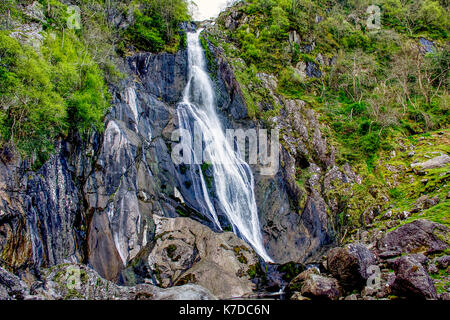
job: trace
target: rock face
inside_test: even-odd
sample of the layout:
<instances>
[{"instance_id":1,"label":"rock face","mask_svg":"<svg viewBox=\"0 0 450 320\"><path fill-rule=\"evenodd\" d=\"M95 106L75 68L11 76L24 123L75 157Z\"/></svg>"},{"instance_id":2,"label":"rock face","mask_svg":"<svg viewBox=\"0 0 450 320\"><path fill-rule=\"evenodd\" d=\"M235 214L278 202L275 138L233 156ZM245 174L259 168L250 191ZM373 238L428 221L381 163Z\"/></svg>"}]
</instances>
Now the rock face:
<instances>
[{"instance_id":1,"label":"rock face","mask_svg":"<svg viewBox=\"0 0 450 320\"><path fill-rule=\"evenodd\" d=\"M449 247L449 234L450 230L445 226L426 220L420 219L404 225L386 234L378 243L378 249L382 252L396 251L406 253L417 253L421 252L427 254L443 251Z\"/></svg>"},{"instance_id":2,"label":"rock face","mask_svg":"<svg viewBox=\"0 0 450 320\"><path fill-rule=\"evenodd\" d=\"M178 186L187 202L195 208L195 201L183 183L181 175L176 169L170 157L170 134L174 127L174 105L180 98L187 80L187 51L180 51L177 55L163 54L158 55L140 54L129 58L127 68L129 74L141 79L140 84L126 80L123 85L124 89L117 88L116 99L108 117L103 140L92 172L87 179L84 189L87 201L87 210L92 216L88 239L88 261L104 278L117 281L122 270L152 238L154 227L151 214L155 213L170 217L178 216L175 209L182 204L174 200L174 190Z\"/></svg>"},{"instance_id":3,"label":"rock face","mask_svg":"<svg viewBox=\"0 0 450 320\"><path fill-rule=\"evenodd\" d=\"M413 298L430 299L437 299L437 294L436 290L431 279L420 262L412 256L404 256L397 259L394 264L394 269L396 277L392 287L393 291L402 295Z\"/></svg>"},{"instance_id":4,"label":"rock face","mask_svg":"<svg viewBox=\"0 0 450 320\"><path fill-rule=\"evenodd\" d=\"M329 251L327 261L327 268L336 279L338 279L343 287L352 289L357 288L361 288L366 282L369 276L367 271L370 266L375 264L375 256L363 245L358 243L347 246L347 248L335 248Z\"/></svg>"},{"instance_id":5,"label":"rock face","mask_svg":"<svg viewBox=\"0 0 450 320\"><path fill-rule=\"evenodd\" d=\"M143 257L157 284L163 287L177 286L189 283L198 284L206 288L219 298L225 298L240 297L252 293L255 287L250 278L250 271L258 264L258 258L250 247L243 241L230 232L217 234L205 226L188 218L179 218L173 219L154 216L156 227L155 239L147 255Z\"/></svg>"},{"instance_id":6,"label":"rock face","mask_svg":"<svg viewBox=\"0 0 450 320\"><path fill-rule=\"evenodd\" d=\"M60 143L57 147L57 153L36 172L29 170L26 163L17 158L9 159L6 166L4 161L0 161L0 261L9 268L17 271L44 266L48 266L68 261L81 261L83 253L81 247L83 243L81 222L83 218L81 214L80 196L76 185L73 180L66 158L68 150L66 144Z\"/></svg>"}]
</instances>

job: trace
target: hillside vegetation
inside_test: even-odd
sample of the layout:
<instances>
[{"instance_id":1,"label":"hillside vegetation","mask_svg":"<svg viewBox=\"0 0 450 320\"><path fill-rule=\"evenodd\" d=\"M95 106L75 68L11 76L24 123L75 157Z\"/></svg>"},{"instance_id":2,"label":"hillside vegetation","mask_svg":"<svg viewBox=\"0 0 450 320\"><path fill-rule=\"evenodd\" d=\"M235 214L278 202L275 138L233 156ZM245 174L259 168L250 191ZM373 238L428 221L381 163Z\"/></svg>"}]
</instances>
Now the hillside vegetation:
<instances>
[{"instance_id":1,"label":"hillside vegetation","mask_svg":"<svg viewBox=\"0 0 450 320\"><path fill-rule=\"evenodd\" d=\"M448 182L450 165L446 164L437 169L423 171L411 168L416 164L441 155L448 155L449 95L449 7L445 1L402 1L398 0L362 1L251 0L237 2L219 16L217 24L207 29L204 41L223 49L236 74L246 101L250 116L270 126L280 113L280 108L271 95L264 80L266 74L273 76L277 84L276 93L290 99L300 99L319 114L328 141L335 147L337 165L350 163L362 179L360 184L333 186L333 190L327 190L330 196L338 196L342 210L337 218L341 236L349 236L362 226L375 226L388 229L398 225L401 221L425 214L430 219L448 225L449 191ZM437 197L438 206L428 205L425 213L414 208L422 204L424 197ZM374 3L380 10L380 28L370 28L377 21L370 15L377 11L367 10ZM297 179L302 186L309 173L298 167ZM374 207L377 216L366 217ZM296 133L284 132L288 136Z\"/></svg>"},{"instance_id":2,"label":"hillside vegetation","mask_svg":"<svg viewBox=\"0 0 450 320\"><path fill-rule=\"evenodd\" d=\"M32 159L35 167L39 167L53 151L55 138L66 137L72 132L79 133L84 136L92 130L103 131L103 119L110 103L108 85L116 85L122 76L118 68L121 55L125 55L130 51L140 50L153 52L168 51L177 51L182 41L179 31L180 23L189 20L187 4L182 0L105 1L101 0L60 1L54 0L25 1L8 0L0 2L0 147L16 150L23 156ZM79 22L75 10L72 5L79 7Z\"/></svg>"},{"instance_id":3,"label":"hillside vegetation","mask_svg":"<svg viewBox=\"0 0 450 320\"><path fill-rule=\"evenodd\" d=\"M449 9L437 1L375 1L381 12L381 29L372 30L367 27L369 16L366 11L373 1L362 1L252 0L238 3L235 8L246 17L236 30L227 30L224 24L228 13L223 13L219 19L217 39L211 39L215 44L220 38L226 42L221 44L229 57L235 58L241 81L249 88L246 96L250 114L257 118L266 118L262 101L267 98L263 89L258 86L259 80L256 74L262 72L274 74L279 80L279 92L288 97L306 100L313 108L321 111L341 146L340 151L343 161L353 161L365 158L371 167L379 150L390 150L389 138L399 132L406 134L415 134L437 129L447 125L449 118L448 71L450 58L448 49ZM432 47L425 55L419 41L434 40ZM313 76L306 76L301 72L303 66ZM292 41L296 35L301 41ZM266 115L274 115L272 110Z\"/></svg>"}]
</instances>

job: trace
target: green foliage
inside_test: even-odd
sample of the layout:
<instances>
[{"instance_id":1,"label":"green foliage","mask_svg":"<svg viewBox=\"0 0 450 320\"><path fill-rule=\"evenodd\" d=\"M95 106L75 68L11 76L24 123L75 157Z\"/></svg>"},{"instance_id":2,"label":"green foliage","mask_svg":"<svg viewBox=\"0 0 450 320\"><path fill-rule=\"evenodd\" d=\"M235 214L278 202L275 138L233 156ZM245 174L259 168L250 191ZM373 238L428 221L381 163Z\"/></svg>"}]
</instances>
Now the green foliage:
<instances>
[{"instance_id":1,"label":"green foliage","mask_svg":"<svg viewBox=\"0 0 450 320\"><path fill-rule=\"evenodd\" d=\"M380 4L382 8L383 16L383 24L394 28L400 32L404 32L410 35L417 33L427 33L429 37L436 39L439 38L448 38L448 32L450 25L450 19L448 13L448 7L444 8L438 1L431 0L417 1L408 1L406 2L398 0L383 0Z\"/></svg>"},{"instance_id":2,"label":"green foliage","mask_svg":"<svg viewBox=\"0 0 450 320\"><path fill-rule=\"evenodd\" d=\"M127 32L133 43L138 49L147 50L153 52L158 52L162 51L165 45L165 40L163 40L163 35L161 30L165 29L165 25L160 16L152 17L142 13L136 9L134 13L135 15L135 24L127 30Z\"/></svg>"},{"instance_id":3,"label":"green foliage","mask_svg":"<svg viewBox=\"0 0 450 320\"><path fill-rule=\"evenodd\" d=\"M47 22L44 26L45 29L54 29L61 30L66 27L69 14L67 10L68 6L60 1L56 0L40 0L40 2L45 11L46 20Z\"/></svg>"},{"instance_id":4,"label":"green foliage","mask_svg":"<svg viewBox=\"0 0 450 320\"><path fill-rule=\"evenodd\" d=\"M202 36L200 36L200 39L203 50L204 50L210 72L214 75L216 74L217 70L217 65L215 61L215 58L212 52L209 50L207 40Z\"/></svg>"},{"instance_id":5,"label":"green foliage","mask_svg":"<svg viewBox=\"0 0 450 320\"><path fill-rule=\"evenodd\" d=\"M72 31L66 31L63 39L61 34L53 33L54 38L50 36L45 40L40 54L36 52L33 48L9 37L7 32L1 32L0 37L0 54L1 60L0 77L2 97L0 99L1 111L0 119L1 145L8 143L16 146L23 155L35 155L38 164L44 161L53 149L54 139L59 136L65 136L69 129L77 129L83 133L93 128L100 130L103 126L103 117L108 105L109 97L102 72L85 50L83 45Z\"/></svg>"},{"instance_id":6,"label":"green foliage","mask_svg":"<svg viewBox=\"0 0 450 320\"><path fill-rule=\"evenodd\" d=\"M67 136L74 129L83 135L94 129L98 131L103 130L103 118L109 104L109 95L106 83L117 84L123 76L116 67L119 63L118 51L123 54L127 52L126 43L130 44L142 49L157 52L164 50L175 51L180 44L185 46L185 41L178 31L180 22L189 20L187 2L183 0L148 0L113 2L107 4L110 9L123 14L134 13L134 24L123 32L109 22L109 10L105 10L106 2L99 0L81 0L70 3L81 7L81 30L71 30L67 25L67 20L70 14L67 3L56 0L38 0L46 17L43 26L45 39L39 49L31 47L10 37L9 33L15 25L35 20L23 13L23 4L32 4L10 0L0 2L0 30L6 30L0 34L0 148L7 145L15 147L22 155L31 157L36 167L45 161L53 149L55 138Z\"/></svg>"},{"instance_id":7,"label":"green foliage","mask_svg":"<svg viewBox=\"0 0 450 320\"><path fill-rule=\"evenodd\" d=\"M135 18L135 23L125 31L125 35L128 42L141 50L153 52L160 52L164 50L173 51L177 50L182 39L178 31L180 23L190 20L187 1L183 0L145 0L135 4L134 14Z\"/></svg>"},{"instance_id":8,"label":"green foliage","mask_svg":"<svg viewBox=\"0 0 450 320\"><path fill-rule=\"evenodd\" d=\"M20 45L18 41L9 37L6 32L0 32L0 52L1 62L0 77L2 94L0 99L1 119L0 128L2 145L7 143L16 144L19 149L29 154L35 151L47 153L52 150L53 140L56 135L68 129L67 116L67 111L64 105L64 100L56 91L52 83L51 71L52 67L30 47Z\"/></svg>"}]
</instances>

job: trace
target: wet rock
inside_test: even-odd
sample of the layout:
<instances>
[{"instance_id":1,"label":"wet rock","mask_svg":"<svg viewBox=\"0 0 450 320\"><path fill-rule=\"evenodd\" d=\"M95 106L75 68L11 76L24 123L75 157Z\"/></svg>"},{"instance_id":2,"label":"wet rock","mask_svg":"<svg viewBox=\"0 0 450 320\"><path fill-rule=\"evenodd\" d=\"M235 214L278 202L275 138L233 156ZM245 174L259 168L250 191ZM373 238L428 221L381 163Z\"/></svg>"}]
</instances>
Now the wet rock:
<instances>
[{"instance_id":1,"label":"wet rock","mask_svg":"<svg viewBox=\"0 0 450 320\"><path fill-rule=\"evenodd\" d=\"M308 297L312 299L337 300L341 295L341 289L336 279L331 278L313 274L310 274L306 279L302 287L301 292L302 296Z\"/></svg>"},{"instance_id":2,"label":"wet rock","mask_svg":"<svg viewBox=\"0 0 450 320\"><path fill-rule=\"evenodd\" d=\"M350 245L346 248L335 248L329 251L327 259L327 268L336 279L338 279L342 286L347 289L360 288L365 284L369 276L368 271L369 267L375 264L375 256L363 245L359 243Z\"/></svg>"},{"instance_id":3,"label":"wet rock","mask_svg":"<svg viewBox=\"0 0 450 320\"><path fill-rule=\"evenodd\" d=\"M146 92L162 99L165 103L174 104L180 101L183 90L187 82L187 51L186 50L171 54L167 53L157 54L142 53L134 56L129 59L129 64L132 72L136 73L143 81Z\"/></svg>"},{"instance_id":4,"label":"wet rock","mask_svg":"<svg viewBox=\"0 0 450 320\"><path fill-rule=\"evenodd\" d=\"M448 235L450 231L447 227L431 221L420 219L404 225L386 234L378 243L378 248L380 252L393 251L397 251L399 250L404 253L421 253L429 254L443 251L449 247Z\"/></svg>"},{"instance_id":5,"label":"wet rock","mask_svg":"<svg viewBox=\"0 0 450 320\"><path fill-rule=\"evenodd\" d=\"M269 291L274 292L282 290L287 287L292 280L299 274L305 270L304 265L293 262L289 262L281 265L265 263L261 266L262 270L265 270L264 279L264 287Z\"/></svg>"},{"instance_id":6,"label":"wet rock","mask_svg":"<svg viewBox=\"0 0 450 320\"><path fill-rule=\"evenodd\" d=\"M433 282L419 261L410 256L404 256L397 259L394 264L394 269L396 277L392 287L393 291L400 295L402 295L413 298L428 299L437 299L437 294L436 289L433 284Z\"/></svg>"}]
</instances>

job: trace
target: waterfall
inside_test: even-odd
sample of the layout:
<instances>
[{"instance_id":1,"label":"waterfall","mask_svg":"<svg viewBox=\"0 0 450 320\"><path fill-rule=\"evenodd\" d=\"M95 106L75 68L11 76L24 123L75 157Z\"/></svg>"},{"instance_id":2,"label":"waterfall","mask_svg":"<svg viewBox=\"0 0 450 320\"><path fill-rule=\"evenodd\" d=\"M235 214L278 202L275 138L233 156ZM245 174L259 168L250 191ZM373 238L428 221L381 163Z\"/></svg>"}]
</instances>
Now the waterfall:
<instances>
[{"instance_id":1,"label":"waterfall","mask_svg":"<svg viewBox=\"0 0 450 320\"><path fill-rule=\"evenodd\" d=\"M195 198L199 205L201 213L206 216L222 230L215 207L216 208L225 214L232 226L235 233L245 239L266 262L273 262L264 248L254 192L254 178L249 166L228 142L216 111L215 96L211 80L206 70L206 64L203 50L200 43L200 35L201 29L196 32L187 34L189 76L187 85L184 92L183 101L178 104L177 111L181 129L187 130L192 137L202 135L203 143L201 144L203 160L199 158L196 148L189 148L194 161L190 165L189 173ZM215 201L216 207L214 206L212 197L209 192L207 184L203 175L201 165L203 161L210 164L214 182Z\"/></svg>"}]
</instances>

